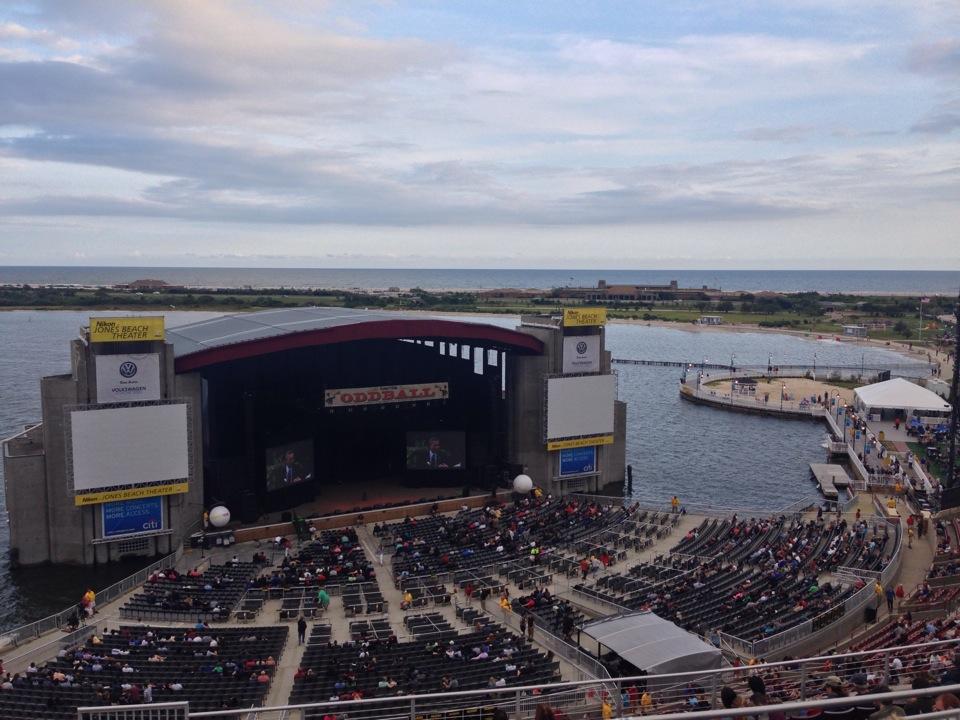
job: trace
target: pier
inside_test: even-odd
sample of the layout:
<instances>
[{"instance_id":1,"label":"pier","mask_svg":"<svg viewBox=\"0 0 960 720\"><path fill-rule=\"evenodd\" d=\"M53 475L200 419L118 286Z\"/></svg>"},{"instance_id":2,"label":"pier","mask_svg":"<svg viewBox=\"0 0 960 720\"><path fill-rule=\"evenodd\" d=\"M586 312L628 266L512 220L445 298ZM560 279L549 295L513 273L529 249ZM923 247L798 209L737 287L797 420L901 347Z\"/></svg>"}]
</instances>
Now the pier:
<instances>
[{"instance_id":1,"label":"pier","mask_svg":"<svg viewBox=\"0 0 960 720\"><path fill-rule=\"evenodd\" d=\"M848 491L853 483L846 471L842 466L834 464L810 463L810 469L819 486L822 493L828 500L839 500L839 492L838 488L842 488Z\"/></svg>"},{"instance_id":2,"label":"pier","mask_svg":"<svg viewBox=\"0 0 960 720\"><path fill-rule=\"evenodd\" d=\"M888 371L892 376L929 377L936 366L928 363L897 363L877 365L854 364L848 365L798 364L780 364L772 365L750 364L738 364L734 367L729 364L653 359L613 358L610 362L620 365L673 367L706 370L718 370L776 377L800 377L808 373L825 378L836 375L844 378L874 376Z\"/></svg>"}]
</instances>

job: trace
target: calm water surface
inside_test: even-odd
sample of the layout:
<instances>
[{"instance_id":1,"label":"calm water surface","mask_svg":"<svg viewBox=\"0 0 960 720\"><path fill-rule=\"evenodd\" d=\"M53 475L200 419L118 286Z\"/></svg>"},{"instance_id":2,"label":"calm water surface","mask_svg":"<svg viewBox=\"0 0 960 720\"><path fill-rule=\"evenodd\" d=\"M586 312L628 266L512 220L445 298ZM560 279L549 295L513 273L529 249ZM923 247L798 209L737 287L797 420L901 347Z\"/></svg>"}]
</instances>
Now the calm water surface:
<instances>
[{"instance_id":1,"label":"calm water surface","mask_svg":"<svg viewBox=\"0 0 960 720\"><path fill-rule=\"evenodd\" d=\"M698 288L704 286L726 290L796 292L808 291L889 294L956 294L960 279L960 271L870 270L740 270L640 269L500 269L252 268L29 267L0 267L0 284L53 284L109 286L146 278L160 279L172 285L214 288L240 287L269 288L385 289L389 287L435 289L539 288L544 289L567 286L595 286L601 278L612 284L666 284L676 279L681 287Z\"/></svg>"},{"instance_id":2,"label":"calm water surface","mask_svg":"<svg viewBox=\"0 0 960 720\"><path fill-rule=\"evenodd\" d=\"M704 505L777 509L798 499L815 496L807 464L824 458L822 424L732 414L679 401L677 389L678 368L618 366L619 396L628 403L627 461L634 466L634 495L650 502L664 502L675 492L686 502ZM726 362L734 352L738 363L765 363L771 354L775 363L810 363L816 351L819 364L858 364L864 351L867 363L902 362L902 357L892 352L831 341L822 341L765 333L697 332L632 324L609 325L606 340L615 357ZM0 312L0 436L7 437L40 417L39 377L69 371L68 341L88 319L89 312ZM5 517L0 518L0 627L9 627L45 616L77 600L87 582L101 588L132 572L131 565L103 569L49 567L12 571L7 560L9 537ZM213 313L167 313L168 327L207 318ZM517 318L483 317L483 321L513 328ZM4 509L4 497L0 493L0 509Z\"/></svg>"}]
</instances>

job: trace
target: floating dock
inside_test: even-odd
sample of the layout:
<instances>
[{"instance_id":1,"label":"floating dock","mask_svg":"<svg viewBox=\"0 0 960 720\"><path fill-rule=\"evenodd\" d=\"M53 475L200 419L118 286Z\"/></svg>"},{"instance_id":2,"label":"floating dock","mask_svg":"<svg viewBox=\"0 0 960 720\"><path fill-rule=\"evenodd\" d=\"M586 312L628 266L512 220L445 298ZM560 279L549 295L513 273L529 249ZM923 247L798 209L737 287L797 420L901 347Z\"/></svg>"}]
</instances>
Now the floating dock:
<instances>
[{"instance_id":1,"label":"floating dock","mask_svg":"<svg viewBox=\"0 0 960 720\"><path fill-rule=\"evenodd\" d=\"M839 496L838 488L843 488L847 489L851 486L852 481L844 468L840 465L832 464L811 463L810 466L811 471L821 491L826 498L830 500L837 500Z\"/></svg>"}]
</instances>

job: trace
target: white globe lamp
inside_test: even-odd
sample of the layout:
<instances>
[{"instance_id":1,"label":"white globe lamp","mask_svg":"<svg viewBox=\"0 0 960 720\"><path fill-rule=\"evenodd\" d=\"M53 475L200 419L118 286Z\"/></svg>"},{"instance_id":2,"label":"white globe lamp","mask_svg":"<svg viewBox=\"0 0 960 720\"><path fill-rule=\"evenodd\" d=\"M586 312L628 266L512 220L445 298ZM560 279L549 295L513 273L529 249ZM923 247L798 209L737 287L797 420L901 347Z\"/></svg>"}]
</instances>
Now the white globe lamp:
<instances>
[{"instance_id":1,"label":"white globe lamp","mask_svg":"<svg viewBox=\"0 0 960 720\"><path fill-rule=\"evenodd\" d=\"M230 511L225 506L219 505L210 510L209 515L209 521L212 526L217 528L221 528L225 526L230 522L231 516Z\"/></svg>"},{"instance_id":2,"label":"white globe lamp","mask_svg":"<svg viewBox=\"0 0 960 720\"><path fill-rule=\"evenodd\" d=\"M533 480L527 475L521 474L516 476L513 482L513 490L520 494L528 494L534 488Z\"/></svg>"}]
</instances>

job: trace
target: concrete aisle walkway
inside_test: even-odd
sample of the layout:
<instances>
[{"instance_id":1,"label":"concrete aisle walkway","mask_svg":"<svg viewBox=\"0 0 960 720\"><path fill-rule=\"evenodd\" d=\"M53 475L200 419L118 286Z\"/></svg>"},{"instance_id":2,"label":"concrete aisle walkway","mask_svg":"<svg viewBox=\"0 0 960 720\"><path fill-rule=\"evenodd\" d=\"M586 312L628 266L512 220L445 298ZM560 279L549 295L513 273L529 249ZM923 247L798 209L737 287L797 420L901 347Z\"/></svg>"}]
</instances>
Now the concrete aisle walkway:
<instances>
[{"instance_id":1,"label":"concrete aisle walkway","mask_svg":"<svg viewBox=\"0 0 960 720\"><path fill-rule=\"evenodd\" d=\"M269 692L264 702L266 706L288 705L294 682L294 675L299 667L307 645L297 645L296 626L295 622L287 645L276 668ZM307 630L307 638L309 639L312 623Z\"/></svg>"}]
</instances>

